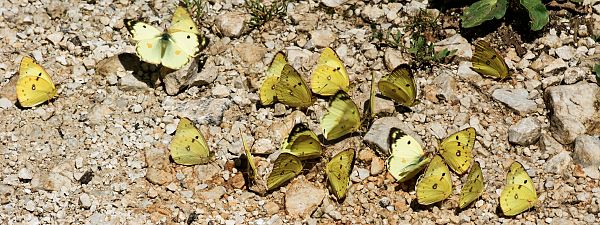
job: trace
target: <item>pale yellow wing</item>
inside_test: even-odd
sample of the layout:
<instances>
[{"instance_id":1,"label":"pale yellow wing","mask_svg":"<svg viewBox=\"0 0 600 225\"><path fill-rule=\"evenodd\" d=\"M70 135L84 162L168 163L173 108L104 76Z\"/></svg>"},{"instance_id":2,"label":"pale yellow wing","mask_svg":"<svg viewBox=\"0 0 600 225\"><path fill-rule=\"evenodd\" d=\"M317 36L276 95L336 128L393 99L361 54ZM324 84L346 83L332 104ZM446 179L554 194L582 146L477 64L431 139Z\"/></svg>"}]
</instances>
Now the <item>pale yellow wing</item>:
<instances>
[{"instance_id":1,"label":"pale yellow wing","mask_svg":"<svg viewBox=\"0 0 600 225\"><path fill-rule=\"evenodd\" d=\"M278 52L275 56L270 66L266 72L266 78L263 82L259 90L259 95L262 105L268 105L273 104L277 100L276 98L277 94L275 90L275 86L278 81L284 66L287 64L285 56L282 52Z\"/></svg>"},{"instance_id":2,"label":"pale yellow wing","mask_svg":"<svg viewBox=\"0 0 600 225\"><path fill-rule=\"evenodd\" d=\"M391 154L387 161L387 168L391 175L399 182L403 182L410 179L423 170L430 160L425 154L420 144L412 137L406 134L397 128L391 128L388 138L388 143L390 147Z\"/></svg>"},{"instance_id":3,"label":"pale yellow wing","mask_svg":"<svg viewBox=\"0 0 600 225\"><path fill-rule=\"evenodd\" d=\"M361 122L360 113L357 106L347 94L340 90L330 101L328 110L323 116L320 123L325 139L330 140L335 140L345 135L356 131L360 128Z\"/></svg>"},{"instance_id":4,"label":"pale yellow wing","mask_svg":"<svg viewBox=\"0 0 600 225\"><path fill-rule=\"evenodd\" d=\"M484 190L484 179L482 173L481 168L478 162L474 162L471 168L466 182L463 186L461 190L459 201L459 208L464 208L479 198L482 194Z\"/></svg>"},{"instance_id":5,"label":"pale yellow wing","mask_svg":"<svg viewBox=\"0 0 600 225\"><path fill-rule=\"evenodd\" d=\"M175 135L171 141L169 147L172 159L178 164L187 165L205 164L211 161L214 154L209 150L208 145L202 134L188 118L182 117L177 127Z\"/></svg>"},{"instance_id":6,"label":"pale yellow wing","mask_svg":"<svg viewBox=\"0 0 600 225\"><path fill-rule=\"evenodd\" d=\"M334 95L337 91L341 90L347 93L349 90L349 77L347 73L346 69L343 63L339 58L335 52L330 48L328 47L323 50L318 63L311 77L311 88L314 93L325 96L329 96Z\"/></svg>"}]
</instances>

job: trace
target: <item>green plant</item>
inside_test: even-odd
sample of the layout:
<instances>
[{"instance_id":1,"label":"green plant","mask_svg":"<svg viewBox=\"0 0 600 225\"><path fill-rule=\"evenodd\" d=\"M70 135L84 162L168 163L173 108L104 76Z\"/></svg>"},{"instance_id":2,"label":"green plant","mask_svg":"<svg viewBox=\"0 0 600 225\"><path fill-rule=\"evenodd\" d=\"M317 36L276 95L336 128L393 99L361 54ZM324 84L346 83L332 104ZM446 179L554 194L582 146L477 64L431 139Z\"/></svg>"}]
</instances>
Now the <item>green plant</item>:
<instances>
[{"instance_id":1,"label":"green plant","mask_svg":"<svg viewBox=\"0 0 600 225\"><path fill-rule=\"evenodd\" d=\"M196 20L197 24L199 24L198 22L200 21L204 14L206 8L206 4L205 0L182 0L188 10L192 13Z\"/></svg>"},{"instance_id":2,"label":"green plant","mask_svg":"<svg viewBox=\"0 0 600 225\"><path fill-rule=\"evenodd\" d=\"M286 12L286 8L288 0L278 0L274 1L271 5L267 6L260 0L247 0L245 4L248 12L252 16L248 23L249 27L253 29L261 26L271 20L277 17L283 17Z\"/></svg>"},{"instance_id":3,"label":"green plant","mask_svg":"<svg viewBox=\"0 0 600 225\"><path fill-rule=\"evenodd\" d=\"M431 15L424 10L421 10L410 19L407 25L403 27L405 32L406 33L401 33L401 29L395 28L390 28L387 30L378 29L376 24L371 24L372 35L372 39L383 45L400 48L404 50L411 55L414 60L414 64L418 67L434 63L438 63L442 61L446 58L454 54L457 50L449 51L447 48L436 52L434 48L433 41L435 41L439 35L440 30L437 22L438 18ZM403 43L402 41L405 34L410 34L410 42L408 46Z\"/></svg>"},{"instance_id":4,"label":"green plant","mask_svg":"<svg viewBox=\"0 0 600 225\"><path fill-rule=\"evenodd\" d=\"M489 20L502 18L506 13L508 2L508 0L481 0L474 3L466 9L461 17L462 22L461 24L463 28L469 28L481 25L484 22ZM531 30L536 31L541 30L549 21L548 13L544 5L541 0L520 0L520 4L527 10L531 21L530 26Z\"/></svg>"}]
</instances>

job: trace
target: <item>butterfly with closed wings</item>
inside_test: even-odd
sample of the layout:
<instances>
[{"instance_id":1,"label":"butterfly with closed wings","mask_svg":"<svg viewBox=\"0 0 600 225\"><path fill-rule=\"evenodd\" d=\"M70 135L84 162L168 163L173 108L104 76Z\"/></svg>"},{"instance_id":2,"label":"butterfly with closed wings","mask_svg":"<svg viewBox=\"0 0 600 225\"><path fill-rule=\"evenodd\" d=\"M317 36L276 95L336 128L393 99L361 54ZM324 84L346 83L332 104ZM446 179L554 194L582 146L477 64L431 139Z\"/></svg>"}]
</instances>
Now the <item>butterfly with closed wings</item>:
<instances>
[{"instance_id":1,"label":"butterfly with closed wings","mask_svg":"<svg viewBox=\"0 0 600 225\"><path fill-rule=\"evenodd\" d=\"M33 59L25 55L21 61L19 72L19 78L16 87L18 101L22 107L33 107L41 104L53 98L57 95L57 90L49 75L39 64L35 63Z\"/></svg>"}]
</instances>

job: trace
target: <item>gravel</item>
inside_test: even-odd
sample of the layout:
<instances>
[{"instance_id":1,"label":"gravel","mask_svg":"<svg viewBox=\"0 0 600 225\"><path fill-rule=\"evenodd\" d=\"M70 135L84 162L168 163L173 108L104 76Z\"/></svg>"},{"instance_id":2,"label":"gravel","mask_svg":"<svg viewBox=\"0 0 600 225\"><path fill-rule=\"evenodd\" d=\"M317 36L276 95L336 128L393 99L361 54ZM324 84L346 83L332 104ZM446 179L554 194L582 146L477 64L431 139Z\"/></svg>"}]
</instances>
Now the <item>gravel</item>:
<instances>
[{"instance_id":1,"label":"gravel","mask_svg":"<svg viewBox=\"0 0 600 225\"><path fill-rule=\"evenodd\" d=\"M0 42L0 157L0 224L166 224L396 224L539 224L597 224L600 205L599 88L590 68L598 63L599 45L593 37L599 36L600 10L599 6L576 5L588 13L581 17L552 8L549 26L533 35L525 35L509 24L501 24L485 33L470 32L483 28L460 29L460 13L439 12L425 1L350 1L342 0L290 1L285 6L286 12L254 30L246 25L252 16L242 0L204 1L205 12L197 25L210 41L203 53L179 71L164 71L158 66L140 62L123 19L139 18L162 29L168 26L177 1L0 1ZM378 79L400 64L417 62L405 49L373 40L373 26L401 34L399 44L410 43L409 21L421 9L438 16L436 34L425 33L434 48L457 50L454 57L414 71L420 103L405 111L383 96L376 96L376 117L373 124L336 143L326 143L323 157L304 167L302 174L280 188L267 192L264 186L280 145L295 122L304 122L320 136L318 120L326 110L327 98L320 96L314 105L305 110L294 110L281 104L263 106L259 104L258 90L273 56L279 51L284 51L290 64L308 81L323 47L332 47L343 61L350 76L350 95L362 111L369 97L371 73ZM385 163L389 150L387 136L391 127L398 127L418 140L428 154L433 155L444 136L471 125L477 132L473 156L482 166L486 191L473 205L463 210L456 210L459 188L466 178L451 174L455 193L442 203L427 207L416 204L414 180L399 184L386 172ZM516 217L503 217L498 211L498 196L505 183L506 167L513 161L523 162L532 176L540 201L537 206ZM48 103L29 109L17 104L15 85L18 79L19 62L24 55L31 55L49 73L58 89L58 96ZM178 166L170 159L168 149L180 116L189 117L202 132L216 158L207 165ZM473 53L471 41L485 38L495 47L510 67L511 77L505 80L495 80L475 73L469 60ZM333 153L352 147L357 151L346 199L336 200L329 190L323 167ZM239 136L241 129L251 147L258 169L258 179L250 184L244 179L245 171L235 164L243 151Z\"/></svg>"}]
</instances>

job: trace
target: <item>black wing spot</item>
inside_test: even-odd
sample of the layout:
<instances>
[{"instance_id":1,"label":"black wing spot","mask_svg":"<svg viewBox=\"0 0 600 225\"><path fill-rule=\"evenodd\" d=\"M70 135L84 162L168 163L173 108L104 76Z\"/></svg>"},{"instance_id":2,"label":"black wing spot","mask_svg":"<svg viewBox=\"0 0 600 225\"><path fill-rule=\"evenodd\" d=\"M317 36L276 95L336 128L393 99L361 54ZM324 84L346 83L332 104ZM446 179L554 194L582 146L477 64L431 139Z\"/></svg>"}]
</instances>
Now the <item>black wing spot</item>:
<instances>
[{"instance_id":1,"label":"black wing spot","mask_svg":"<svg viewBox=\"0 0 600 225\"><path fill-rule=\"evenodd\" d=\"M32 84L32 90L36 90L36 88L35 84Z\"/></svg>"},{"instance_id":2,"label":"black wing spot","mask_svg":"<svg viewBox=\"0 0 600 225\"><path fill-rule=\"evenodd\" d=\"M517 192L516 194L515 192L514 199L519 199Z\"/></svg>"},{"instance_id":3,"label":"black wing spot","mask_svg":"<svg viewBox=\"0 0 600 225\"><path fill-rule=\"evenodd\" d=\"M42 75L41 71L38 75L38 76L42 76Z\"/></svg>"},{"instance_id":4,"label":"black wing spot","mask_svg":"<svg viewBox=\"0 0 600 225\"><path fill-rule=\"evenodd\" d=\"M456 156L461 156L461 152L459 151L457 151L456 154Z\"/></svg>"},{"instance_id":5,"label":"black wing spot","mask_svg":"<svg viewBox=\"0 0 600 225\"><path fill-rule=\"evenodd\" d=\"M437 185L438 186L436 182L432 187L432 189L437 189Z\"/></svg>"},{"instance_id":6,"label":"black wing spot","mask_svg":"<svg viewBox=\"0 0 600 225\"><path fill-rule=\"evenodd\" d=\"M189 35L187 35L187 39L190 39L192 37Z\"/></svg>"},{"instance_id":7,"label":"black wing spot","mask_svg":"<svg viewBox=\"0 0 600 225\"><path fill-rule=\"evenodd\" d=\"M407 143L409 146L411 143L410 139Z\"/></svg>"}]
</instances>

